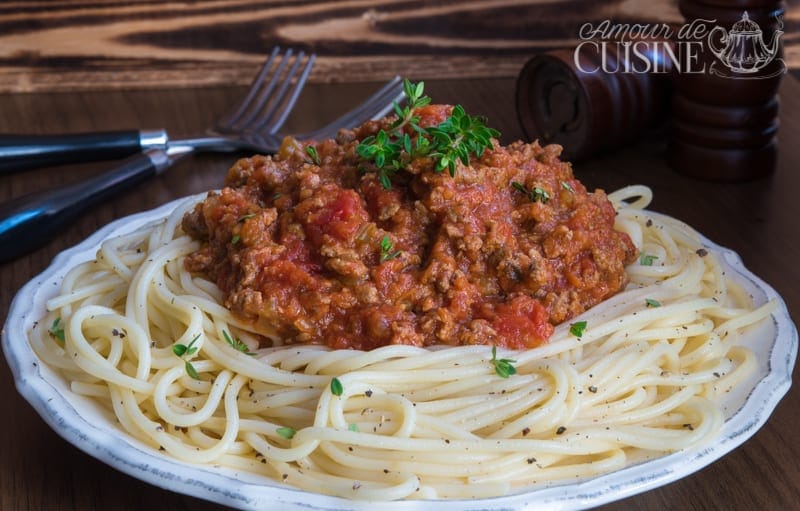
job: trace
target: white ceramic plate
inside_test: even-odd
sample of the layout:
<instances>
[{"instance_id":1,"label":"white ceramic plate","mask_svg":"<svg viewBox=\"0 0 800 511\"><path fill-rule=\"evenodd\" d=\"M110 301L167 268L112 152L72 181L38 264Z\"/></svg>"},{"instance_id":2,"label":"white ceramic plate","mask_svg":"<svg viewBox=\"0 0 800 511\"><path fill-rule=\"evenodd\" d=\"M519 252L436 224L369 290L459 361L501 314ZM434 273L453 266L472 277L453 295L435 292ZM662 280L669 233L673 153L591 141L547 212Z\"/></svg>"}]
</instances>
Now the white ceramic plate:
<instances>
[{"instance_id":1,"label":"white ceramic plate","mask_svg":"<svg viewBox=\"0 0 800 511\"><path fill-rule=\"evenodd\" d=\"M175 201L154 210L130 216L111 223L78 245L60 254L48 269L21 289L13 301L2 335L3 350L14 376L18 390L57 433L88 454L123 472L153 485L245 510L255 509L365 511L374 509L375 503L354 501L311 493L279 485L254 476L216 467L192 465L173 460L139 442L117 427L109 416L89 399L73 394L62 377L40 362L29 346L26 333L43 314L45 301L57 293L64 273L80 262L93 259L98 246L105 238L130 232L148 223L165 217L181 201ZM617 500L661 486L697 471L743 443L762 426L790 386L792 369L797 355L798 336L784 303L773 289L746 269L736 253L704 240L709 249L719 256L732 276L753 296L757 304L776 298L781 304L770 320L748 332L743 342L756 352L758 367L752 378L728 396L723 404L727 420L721 433L715 441L581 482L531 490L510 496L477 500L437 501L437 509L448 511L463 510L510 510L514 509L571 510L586 508ZM383 511L410 511L427 507L423 500L380 503Z\"/></svg>"}]
</instances>

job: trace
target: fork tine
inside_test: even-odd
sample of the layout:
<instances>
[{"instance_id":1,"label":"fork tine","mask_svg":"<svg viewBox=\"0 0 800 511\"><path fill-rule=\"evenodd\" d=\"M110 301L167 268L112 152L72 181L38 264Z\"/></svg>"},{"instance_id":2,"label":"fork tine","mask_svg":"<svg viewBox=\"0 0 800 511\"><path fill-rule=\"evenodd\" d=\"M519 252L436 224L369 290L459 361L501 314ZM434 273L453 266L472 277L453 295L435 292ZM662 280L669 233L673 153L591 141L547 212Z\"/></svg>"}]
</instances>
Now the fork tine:
<instances>
[{"instance_id":1,"label":"fork tine","mask_svg":"<svg viewBox=\"0 0 800 511\"><path fill-rule=\"evenodd\" d=\"M262 119L268 116L271 110L282 100L282 96L289 82L293 80L299 60L295 58L294 63L284 76L285 70L291 60L294 53L292 49L288 49L272 74L272 78L266 86L262 83L258 88L257 94L255 100L251 102L243 116L235 120L235 122L229 126L229 129L237 131L250 130L253 123L257 123ZM302 58L305 55L301 52L298 58ZM279 87L278 92L275 92L276 87Z\"/></svg>"},{"instance_id":2,"label":"fork tine","mask_svg":"<svg viewBox=\"0 0 800 511\"><path fill-rule=\"evenodd\" d=\"M275 46L259 72L250 84L247 94L238 107L232 110L217 123L217 128L224 131L230 130L233 126L239 122L241 118L251 107L256 98L260 96L259 92L261 91L269 73L272 71L273 63L280 51L280 47ZM269 82L268 88L274 88L274 83L278 76L278 73L273 73Z\"/></svg>"},{"instance_id":3,"label":"fork tine","mask_svg":"<svg viewBox=\"0 0 800 511\"><path fill-rule=\"evenodd\" d=\"M321 140L335 136L340 129L357 126L370 119L375 119L383 116L391 110L395 102L399 102L405 97L401 77L395 76L370 97L359 105L323 127L295 136L300 140Z\"/></svg>"},{"instance_id":4,"label":"fork tine","mask_svg":"<svg viewBox=\"0 0 800 511\"><path fill-rule=\"evenodd\" d=\"M264 131L264 134L273 135L279 131L296 103L303 88L307 80L316 57L313 53L309 55L303 68L296 80L292 85L292 80L305 55L302 51L296 59L288 76L283 82L280 90L276 95L275 100L271 108L257 116L252 124L247 127L255 131ZM264 130L265 126L270 129Z\"/></svg>"}]
</instances>

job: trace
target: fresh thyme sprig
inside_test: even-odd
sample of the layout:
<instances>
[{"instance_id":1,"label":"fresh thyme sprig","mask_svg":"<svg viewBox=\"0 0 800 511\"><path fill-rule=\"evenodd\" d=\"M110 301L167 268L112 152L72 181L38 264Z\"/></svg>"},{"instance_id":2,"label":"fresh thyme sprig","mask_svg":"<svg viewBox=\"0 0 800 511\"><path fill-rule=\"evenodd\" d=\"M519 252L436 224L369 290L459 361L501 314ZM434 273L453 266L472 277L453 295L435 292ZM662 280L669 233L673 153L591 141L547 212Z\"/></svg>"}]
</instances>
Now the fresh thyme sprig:
<instances>
[{"instance_id":1,"label":"fresh thyme sprig","mask_svg":"<svg viewBox=\"0 0 800 511\"><path fill-rule=\"evenodd\" d=\"M231 337L227 331L223 330L222 332L224 339L228 345L237 350L247 355L254 356L256 353L250 352L248 345L239 339L235 337Z\"/></svg>"},{"instance_id":2,"label":"fresh thyme sprig","mask_svg":"<svg viewBox=\"0 0 800 511\"><path fill-rule=\"evenodd\" d=\"M517 372L516 368L512 364L516 362L515 360L505 358L497 359L497 350L496 346L492 346L492 358L490 361L494 367L496 374L503 378L507 378Z\"/></svg>"},{"instance_id":3,"label":"fresh thyme sprig","mask_svg":"<svg viewBox=\"0 0 800 511\"><path fill-rule=\"evenodd\" d=\"M398 117L392 126L392 130L401 130L407 125L415 126L418 128L419 117L415 115L416 110L430 104L432 99L424 94L424 82L419 82L415 84L407 79L404 82L404 92L407 99L406 105L401 108L398 102L394 102L394 110Z\"/></svg>"},{"instance_id":4,"label":"fresh thyme sprig","mask_svg":"<svg viewBox=\"0 0 800 511\"><path fill-rule=\"evenodd\" d=\"M416 110L430 104L431 99L424 95L424 81L415 84L406 79L404 83L404 91L406 98L406 104L402 108L398 102L394 102L394 110L397 118L392 124L389 131L380 130L377 134L366 137L360 142L356 149L358 155L365 160L373 162L377 170L378 177L384 189L391 189L391 175L405 167L408 162L418 155L428 154L429 140L419 135L413 143L410 135L405 132L405 127L409 126L420 135L423 130L418 124L420 119L416 114Z\"/></svg>"},{"instance_id":5,"label":"fresh thyme sprig","mask_svg":"<svg viewBox=\"0 0 800 511\"><path fill-rule=\"evenodd\" d=\"M471 156L480 157L486 149L492 149L491 139L500 135L498 131L486 126L482 118L468 115L462 106L456 105L449 116L437 126L425 128L419 125L419 118L416 113L418 109L430 104L431 99L424 95L424 82L414 83L404 80L404 90L407 100L404 107L395 102L394 108L397 118L390 127L389 131L381 130L376 134L364 138L356 148L357 154L364 160L373 164L379 180L385 189L392 189L391 176L404 168L414 159L425 156L432 158L437 172L443 172L446 168L450 175L454 177L459 160L464 165L469 165ZM413 136L408 132L407 127L413 132Z\"/></svg>"},{"instance_id":6,"label":"fresh thyme sprig","mask_svg":"<svg viewBox=\"0 0 800 511\"><path fill-rule=\"evenodd\" d=\"M550 200L550 194L544 189L538 186L528 190L523 184L516 181L511 182L513 188L522 193L528 196L528 197L531 202L537 202L545 203Z\"/></svg>"},{"instance_id":7,"label":"fresh thyme sprig","mask_svg":"<svg viewBox=\"0 0 800 511\"><path fill-rule=\"evenodd\" d=\"M486 126L483 119L468 115L461 105L456 105L453 109L450 116L437 126L429 128L426 132L433 138L432 151L428 154L436 160L436 171L442 171L447 168L450 175L454 177L458 160L464 165L469 165L470 155L481 156L485 150L492 148L491 137L499 137L499 132Z\"/></svg>"},{"instance_id":8,"label":"fresh thyme sprig","mask_svg":"<svg viewBox=\"0 0 800 511\"><path fill-rule=\"evenodd\" d=\"M194 346L195 342L200 338L199 334L193 338L188 345L178 344L173 345L172 350L175 355L183 359L184 356L190 356L194 354L198 351L198 348ZM188 375L195 380L199 380L200 378L198 373L189 360L185 360L185 369Z\"/></svg>"}]
</instances>

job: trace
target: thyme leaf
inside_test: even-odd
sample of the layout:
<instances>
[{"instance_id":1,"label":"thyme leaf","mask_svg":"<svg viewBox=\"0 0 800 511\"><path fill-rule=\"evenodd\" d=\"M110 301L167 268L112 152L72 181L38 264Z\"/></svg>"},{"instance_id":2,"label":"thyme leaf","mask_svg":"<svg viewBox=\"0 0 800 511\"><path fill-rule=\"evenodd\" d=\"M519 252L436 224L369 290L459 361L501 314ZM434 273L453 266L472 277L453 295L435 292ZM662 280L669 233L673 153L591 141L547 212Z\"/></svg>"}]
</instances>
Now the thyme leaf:
<instances>
[{"instance_id":1,"label":"thyme leaf","mask_svg":"<svg viewBox=\"0 0 800 511\"><path fill-rule=\"evenodd\" d=\"M393 259L401 255L401 251L397 250L394 250L393 244L387 234L381 240L380 244L380 248L381 252L380 261L383 262Z\"/></svg>"},{"instance_id":2,"label":"thyme leaf","mask_svg":"<svg viewBox=\"0 0 800 511\"><path fill-rule=\"evenodd\" d=\"M587 321L580 321L570 324L570 333L576 337L581 338L584 333L587 326Z\"/></svg>"},{"instance_id":3,"label":"thyme leaf","mask_svg":"<svg viewBox=\"0 0 800 511\"><path fill-rule=\"evenodd\" d=\"M306 153L310 158L312 163L319 166L321 162L319 155L315 147L310 145L305 148Z\"/></svg>"},{"instance_id":4,"label":"thyme leaf","mask_svg":"<svg viewBox=\"0 0 800 511\"><path fill-rule=\"evenodd\" d=\"M494 367L496 374L503 378L507 378L511 375L516 374L516 368L512 364L516 362L515 360L505 358L497 359L497 350L496 346L492 346L492 358L490 361Z\"/></svg>"},{"instance_id":5,"label":"thyme leaf","mask_svg":"<svg viewBox=\"0 0 800 511\"><path fill-rule=\"evenodd\" d=\"M337 396L341 396L343 392L343 386L341 382L338 378L334 377L331 381L330 386L331 393Z\"/></svg>"},{"instance_id":6,"label":"thyme leaf","mask_svg":"<svg viewBox=\"0 0 800 511\"><path fill-rule=\"evenodd\" d=\"M61 318L59 315L53 322L51 326L48 330L48 332L51 336L59 341L63 345L65 341L65 334L63 325L61 322Z\"/></svg>"},{"instance_id":7,"label":"thyme leaf","mask_svg":"<svg viewBox=\"0 0 800 511\"><path fill-rule=\"evenodd\" d=\"M645 301L646 306L652 308L661 306L661 303L657 300L650 298L646 298Z\"/></svg>"},{"instance_id":8,"label":"thyme leaf","mask_svg":"<svg viewBox=\"0 0 800 511\"><path fill-rule=\"evenodd\" d=\"M296 433L296 429L289 427L279 427L276 429L276 433L280 436L286 439L290 439L293 438Z\"/></svg>"},{"instance_id":9,"label":"thyme leaf","mask_svg":"<svg viewBox=\"0 0 800 511\"><path fill-rule=\"evenodd\" d=\"M652 266L654 263L657 258L658 260L658 256L646 254L647 253L642 253L639 258L639 261L640 265L645 266Z\"/></svg>"},{"instance_id":10,"label":"thyme leaf","mask_svg":"<svg viewBox=\"0 0 800 511\"><path fill-rule=\"evenodd\" d=\"M200 377L198 373L190 361L185 361L185 369L188 375L192 378L196 380L200 380Z\"/></svg>"}]
</instances>

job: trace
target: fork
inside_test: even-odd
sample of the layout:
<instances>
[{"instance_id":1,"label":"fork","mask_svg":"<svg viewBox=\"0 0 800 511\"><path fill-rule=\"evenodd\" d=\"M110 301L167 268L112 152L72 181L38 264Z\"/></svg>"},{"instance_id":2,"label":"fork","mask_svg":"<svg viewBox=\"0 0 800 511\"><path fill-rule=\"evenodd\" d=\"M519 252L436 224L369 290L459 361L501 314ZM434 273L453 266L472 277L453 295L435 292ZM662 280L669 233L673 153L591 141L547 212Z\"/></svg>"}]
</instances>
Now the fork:
<instances>
[{"instance_id":1,"label":"fork","mask_svg":"<svg viewBox=\"0 0 800 511\"><path fill-rule=\"evenodd\" d=\"M13 134L0 134L0 174L50 165L101 160L127 156L152 148L165 148L170 140L164 129L150 129L47 135ZM248 92L238 107L232 110L208 130L208 134L234 134L244 130L257 131L262 130L266 133L277 133L294 105L312 67L315 57L289 48L282 57L280 47L275 47L252 82Z\"/></svg>"},{"instance_id":2,"label":"fork","mask_svg":"<svg viewBox=\"0 0 800 511\"><path fill-rule=\"evenodd\" d=\"M263 153L277 152L282 137L278 132L293 106L307 74L307 66L292 86L268 80L260 72L242 103L235 111L226 115L210 131L214 134L166 143L164 147L150 149L129 158L116 168L81 183L76 183L57 190L40 192L19 197L0 205L0 262L12 260L42 245L82 212L153 175L160 174L176 161L194 151L221 151L250 150ZM316 130L294 135L301 140L331 138L342 128L351 127L384 115L404 96L401 79L395 77L364 102L330 123ZM276 89L284 89L282 99L276 103L267 96Z\"/></svg>"}]
</instances>

